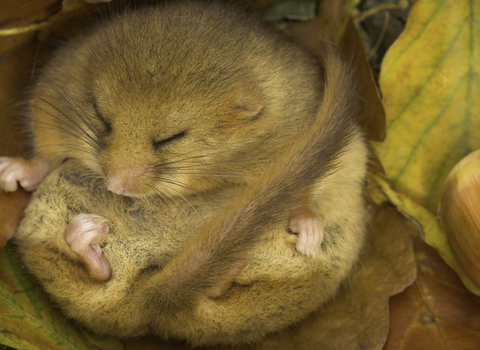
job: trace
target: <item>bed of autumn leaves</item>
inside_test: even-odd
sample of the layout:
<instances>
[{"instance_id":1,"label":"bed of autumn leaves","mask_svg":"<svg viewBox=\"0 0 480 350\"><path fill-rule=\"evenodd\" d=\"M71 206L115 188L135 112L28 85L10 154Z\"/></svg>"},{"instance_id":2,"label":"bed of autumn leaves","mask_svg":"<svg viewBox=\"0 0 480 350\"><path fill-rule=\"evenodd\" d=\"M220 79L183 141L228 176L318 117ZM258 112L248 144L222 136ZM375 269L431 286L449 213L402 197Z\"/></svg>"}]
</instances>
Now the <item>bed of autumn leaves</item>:
<instances>
[{"instance_id":1,"label":"bed of autumn leaves","mask_svg":"<svg viewBox=\"0 0 480 350\"><path fill-rule=\"evenodd\" d=\"M349 15L359 1L324 0L319 2L316 19L286 26L285 33L315 51L320 50L325 37L334 33L347 54L353 57L362 81L361 98L366 101L360 118L379 161L374 161L366 198L371 212L370 239L356 271L336 298L306 320L260 342L240 349L447 349L477 349L480 343L480 290L462 273L449 248L436 214L446 176L455 163L480 146L479 74L480 50L480 3L473 0L414 0L404 31L387 52L381 64L379 83L382 99L376 88L359 34ZM16 105L22 90L29 83L32 67L42 65L42 51L48 49L48 37L63 34L83 21L98 7L80 0L5 1L0 4L0 155L23 156L28 150L15 117L18 112ZM0 343L19 349L184 349L183 344L165 344L155 339L133 339L121 341L98 337L80 329L58 312L18 261L13 244L7 244L0 252ZM0 246L12 236L29 197L24 191L9 194L0 193ZM246 1L255 8L264 8L275 2L270 0Z\"/></svg>"}]
</instances>

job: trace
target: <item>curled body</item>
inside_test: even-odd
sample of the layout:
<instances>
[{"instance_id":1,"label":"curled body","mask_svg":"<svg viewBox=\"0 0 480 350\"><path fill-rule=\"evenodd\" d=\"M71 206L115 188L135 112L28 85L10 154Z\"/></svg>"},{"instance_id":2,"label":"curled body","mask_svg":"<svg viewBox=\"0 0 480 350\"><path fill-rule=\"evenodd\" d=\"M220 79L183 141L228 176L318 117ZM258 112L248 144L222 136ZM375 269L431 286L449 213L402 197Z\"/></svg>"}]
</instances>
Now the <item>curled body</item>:
<instances>
[{"instance_id":1,"label":"curled body","mask_svg":"<svg viewBox=\"0 0 480 350\"><path fill-rule=\"evenodd\" d=\"M14 237L25 265L66 315L93 332L121 337L129 337L153 334L165 340L183 340L194 346L251 343L301 320L333 298L358 261L366 238L366 222L368 218L362 198L362 189L365 176L366 148L363 139L355 132L336 162L339 168L323 180L314 199L328 203L322 207L325 223L325 236L318 254L314 257L305 256L296 249L297 237L286 229L290 195L280 190L262 195L272 200L277 195L277 203L260 200L253 192L230 188L211 193L209 204L197 197L190 202L202 216L202 221L186 203L171 205L157 198L149 201L115 195L100 186L102 180L82 179L83 166L72 160L65 163L48 176L36 192ZM108 218L109 232L102 245L103 255L111 266L112 276L107 282L98 282L63 238L65 229L80 213L93 212Z\"/></svg>"},{"instance_id":2,"label":"curled body","mask_svg":"<svg viewBox=\"0 0 480 350\"><path fill-rule=\"evenodd\" d=\"M119 14L61 49L44 71L32 101L31 120L38 157L31 164L44 164L52 172L37 190L14 237L26 264L66 314L96 332L124 337L153 333L167 339L184 339L193 345L249 343L305 317L333 296L358 259L365 237L366 214L362 197L368 154L363 136L353 120L357 107L353 72L333 49L326 49L320 66L310 55L244 13L218 3L180 2L157 8ZM322 239L314 232L314 253L304 247L309 238L308 231L294 235L286 228L317 220L321 222Z\"/></svg>"}]
</instances>

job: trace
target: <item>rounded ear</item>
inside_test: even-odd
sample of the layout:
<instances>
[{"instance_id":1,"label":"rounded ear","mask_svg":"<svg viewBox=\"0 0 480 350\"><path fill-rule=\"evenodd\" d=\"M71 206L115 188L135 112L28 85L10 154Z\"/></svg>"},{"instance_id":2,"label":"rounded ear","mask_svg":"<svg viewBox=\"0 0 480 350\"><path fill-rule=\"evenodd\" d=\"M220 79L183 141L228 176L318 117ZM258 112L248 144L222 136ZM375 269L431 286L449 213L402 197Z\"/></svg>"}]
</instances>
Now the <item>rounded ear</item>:
<instances>
[{"instance_id":1,"label":"rounded ear","mask_svg":"<svg viewBox=\"0 0 480 350\"><path fill-rule=\"evenodd\" d=\"M240 84L240 87L235 107L239 110L240 114L246 117L254 117L262 110L263 106L263 96L261 88L259 83L256 77L251 74L247 74L249 75L244 76Z\"/></svg>"}]
</instances>

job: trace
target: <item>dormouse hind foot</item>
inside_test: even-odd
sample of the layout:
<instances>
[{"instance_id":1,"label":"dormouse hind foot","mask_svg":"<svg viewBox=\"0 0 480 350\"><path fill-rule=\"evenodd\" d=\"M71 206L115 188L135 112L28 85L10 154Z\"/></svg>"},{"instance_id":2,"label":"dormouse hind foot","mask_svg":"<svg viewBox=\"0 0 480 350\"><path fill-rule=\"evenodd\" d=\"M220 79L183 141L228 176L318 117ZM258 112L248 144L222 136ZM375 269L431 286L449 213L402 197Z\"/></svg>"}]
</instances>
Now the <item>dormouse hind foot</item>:
<instances>
[{"instance_id":1,"label":"dormouse hind foot","mask_svg":"<svg viewBox=\"0 0 480 350\"><path fill-rule=\"evenodd\" d=\"M18 158L0 157L0 189L7 192L11 192L16 191L18 187L18 182L27 191L32 191L36 189L50 171L50 165L45 161L40 160L28 161Z\"/></svg>"},{"instance_id":2,"label":"dormouse hind foot","mask_svg":"<svg viewBox=\"0 0 480 350\"><path fill-rule=\"evenodd\" d=\"M92 277L100 281L105 281L109 279L111 275L110 265L103 255L100 245L104 242L108 235L109 228L107 224L107 219L96 214L80 214L75 216L66 229L64 235L66 241L74 252L78 255L85 264Z\"/></svg>"},{"instance_id":3,"label":"dormouse hind foot","mask_svg":"<svg viewBox=\"0 0 480 350\"><path fill-rule=\"evenodd\" d=\"M305 206L302 206L291 210L289 220L289 229L293 232L299 235L296 246L297 250L305 255L313 257L318 254L323 238L323 223L320 217L312 210Z\"/></svg>"}]
</instances>

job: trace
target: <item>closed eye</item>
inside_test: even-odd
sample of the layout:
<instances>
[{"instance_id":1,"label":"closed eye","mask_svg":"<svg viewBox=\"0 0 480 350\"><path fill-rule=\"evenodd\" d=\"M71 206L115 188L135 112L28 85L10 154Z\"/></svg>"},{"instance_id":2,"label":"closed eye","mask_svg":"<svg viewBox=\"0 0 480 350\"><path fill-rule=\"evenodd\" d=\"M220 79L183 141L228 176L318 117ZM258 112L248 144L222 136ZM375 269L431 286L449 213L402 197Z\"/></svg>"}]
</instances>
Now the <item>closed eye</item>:
<instances>
[{"instance_id":1,"label":"closed eye","mask_svg":"<svg viewBox=\"0 0 480 350\"><path fill-rule=\"evenodd\" d=\"M106 133L110 133L112 129L112 125L105 120L100 112L98 107L95 101L93 103L94 110L97 117L102 123L104 125Z\"/></svg>"},{"instance_id":2,"label":"closed eye","mask_svg":"<svg viewBox=\"0 0 480 350\"><path fill-rule=\"evenodd\" d=\"M163 140L153 142L153 145L155 149L159 149L160 147L165 146L165 145L182 138L186 135L186 133L188 132L184 131L177 134Z\"/></svg>"}]
</instances>

